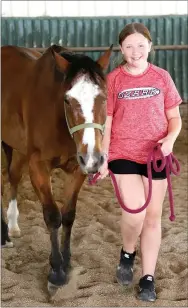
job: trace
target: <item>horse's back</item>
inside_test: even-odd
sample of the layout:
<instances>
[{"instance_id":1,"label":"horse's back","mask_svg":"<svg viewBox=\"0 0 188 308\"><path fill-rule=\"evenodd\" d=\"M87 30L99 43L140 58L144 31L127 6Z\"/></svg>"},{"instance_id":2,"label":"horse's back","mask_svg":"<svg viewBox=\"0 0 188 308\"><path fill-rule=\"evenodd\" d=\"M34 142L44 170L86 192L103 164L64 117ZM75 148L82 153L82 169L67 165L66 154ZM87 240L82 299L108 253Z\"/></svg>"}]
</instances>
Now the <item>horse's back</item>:
<instances>
[{"instance_id":1,"label":"horse's back","mask_svg":"<svg viewBox=\"0 0 188 308\"><path fill-rule=\"evenodd\" d=\"M21 152L25 152L24 148L26 143L24 129L23 116L24 96L27 89L29 85L29 79L32 72L33 66L35 63L36 59L40 57L40 53L25 48L14 46L3 46L1 49L1 66L2 82L1 86L2 94L2 140L14 148L20 150Z\"/></svg>"},{"instance_id":2,"label":"horse's back","mask_svg":"<svg viewBox=\"0 0 188 308\"><path fill-rule=\"evenodd\" d=\"M41 54L35 51L33 51L23 47L11 46L5 46L1 47L1 58L2 80L2 87L3 95L8 89L8 93L10 91L17 90L17 93L21 88L23 91L23 86L26 81L27 76L29 76L31 72L33 66L35 62L41 55Z\"/></svg>"}]
</instances>

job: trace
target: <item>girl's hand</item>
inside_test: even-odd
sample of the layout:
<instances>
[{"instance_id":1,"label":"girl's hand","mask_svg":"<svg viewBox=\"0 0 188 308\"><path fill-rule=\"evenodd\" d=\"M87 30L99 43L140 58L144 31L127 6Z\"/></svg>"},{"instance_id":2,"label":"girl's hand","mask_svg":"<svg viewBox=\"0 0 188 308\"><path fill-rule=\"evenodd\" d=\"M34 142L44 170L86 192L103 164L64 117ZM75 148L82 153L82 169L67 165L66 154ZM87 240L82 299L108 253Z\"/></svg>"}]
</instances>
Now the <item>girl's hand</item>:
<instances>
[{"instance_id":1,"label":"girl's hand","mask_svg":"<svg viewBox=\"0 0 188 308\"><path fill-rule=\"evenodd\" d=\"M172 154L174 143L174 141L172 137L167 135L167 136L157 142L163 144L161 145L161 149L164 155L164 156L168 156L171 152Z\"/></svg>"},{"instance_id":2,"label":"girl's hand","mask_svg":"<svg viewBox=\"0 0 188 308\"><path fill-rule=\"evenodd\" d=\"M109 174L108 167L108 163L106 158L103 164L99 169L100 174L99 179L103 179Z\"/></svg>"}]
</instances>

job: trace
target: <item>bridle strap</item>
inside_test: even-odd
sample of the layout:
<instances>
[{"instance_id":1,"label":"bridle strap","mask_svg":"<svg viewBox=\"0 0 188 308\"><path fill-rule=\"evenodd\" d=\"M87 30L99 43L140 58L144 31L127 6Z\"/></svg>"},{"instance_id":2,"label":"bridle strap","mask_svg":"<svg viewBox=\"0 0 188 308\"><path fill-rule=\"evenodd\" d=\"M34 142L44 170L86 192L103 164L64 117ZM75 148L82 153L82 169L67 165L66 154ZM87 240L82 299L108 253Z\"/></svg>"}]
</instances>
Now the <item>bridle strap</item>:
<instances>
[{"instance_id":1,"label":"bridle strap","mask_svg":"<svg viewBox=\"0 0 188 308\"><path fill-rule=\"evenodd\" d=\"M95 123L84 123L79 125L72 127L74 128L69 128L71 133L72 134L76 132L77 131L82 130L80 129L91 128L95 128L100 129L103 133L105 125L103 125Z\"/></svg>"}]
</instances>

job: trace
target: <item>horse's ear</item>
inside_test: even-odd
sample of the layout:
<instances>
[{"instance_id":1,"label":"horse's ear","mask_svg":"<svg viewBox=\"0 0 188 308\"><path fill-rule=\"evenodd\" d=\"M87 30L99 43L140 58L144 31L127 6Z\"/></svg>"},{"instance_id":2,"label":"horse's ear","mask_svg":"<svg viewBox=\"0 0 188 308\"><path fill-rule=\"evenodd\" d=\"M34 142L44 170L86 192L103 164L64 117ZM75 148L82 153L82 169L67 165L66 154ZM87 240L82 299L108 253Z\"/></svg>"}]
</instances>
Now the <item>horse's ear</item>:
<instances>
[{"instance_id":1,"label":"horse's ear","mask_svg":"<svg viewBox=\"0 0 188 308\"><path fill-rule=\"evenodd\" d=\"M105 51L103 55L101 55L97 61L97 63L101 66L103 70L106 70L108 68L110 61L110 57L112 52L113 46L113 44L112 44L109 49Z\"/></svg>"},{"instance_id":2,"label":"horse's ear","mask_svg":"<svg viewBox=\"0 0 188 308\"><path fill-rule=\"evenodd\" d=\"M64 72L65 71L66 71L70 63L62 56L60 55L52 49L51 52L52 50L52 54L55 60L57 66L60 70Z\"/></svg>"},{"instance_id":3,"label":"horse's ear","mask_svg":"<svg viewBox=\"0 0 188 308\"><path fill-rule=\"evenodd\" d=\"M63 47L55 44L54 43L51 47L52 50L58 53L62 51L63 49Z\"/></svg>"},{"instance_id":4,"label":"horse's ear","mask_svg":"<svg viewBox=\"0 0 188 308\"><path fill-rule=\"evenodd\" d=\"M50 48L56 52L58 53L63 52L70 52L70 50L69 49L59 45L53 44Z\"/></svg>"}]
</instances>

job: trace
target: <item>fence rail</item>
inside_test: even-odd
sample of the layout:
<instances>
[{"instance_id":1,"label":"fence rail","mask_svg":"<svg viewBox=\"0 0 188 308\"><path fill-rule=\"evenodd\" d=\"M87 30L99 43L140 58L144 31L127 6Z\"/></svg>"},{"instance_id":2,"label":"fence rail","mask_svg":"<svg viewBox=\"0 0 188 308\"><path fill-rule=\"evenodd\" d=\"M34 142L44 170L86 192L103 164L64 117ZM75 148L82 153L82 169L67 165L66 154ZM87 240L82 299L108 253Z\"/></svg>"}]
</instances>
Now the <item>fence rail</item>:
<instances>
[{"instance_id":1,"label":"fence rail","mask_svg":"<svg viewBox=\"0 0 188 308\"><path fill-rule=\"evenodd\" d=\"M188 45L157 45L152 47L154 47L154 50L188 50ZM69 49L76 52L81 52L98 51L104 51L108 49L109 49L109 45L108 47L66 47ZM46 50L46 48L32 48L30 49L36 50L40 52L42 52ZM114 51L118 51L121 49L117 46L114 46L113 49Z\"/></svg>"}]
</instances>

